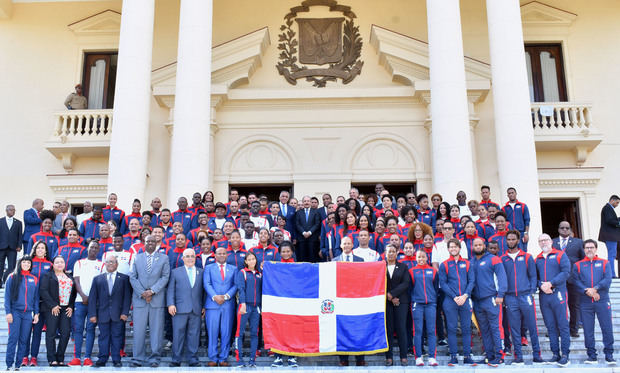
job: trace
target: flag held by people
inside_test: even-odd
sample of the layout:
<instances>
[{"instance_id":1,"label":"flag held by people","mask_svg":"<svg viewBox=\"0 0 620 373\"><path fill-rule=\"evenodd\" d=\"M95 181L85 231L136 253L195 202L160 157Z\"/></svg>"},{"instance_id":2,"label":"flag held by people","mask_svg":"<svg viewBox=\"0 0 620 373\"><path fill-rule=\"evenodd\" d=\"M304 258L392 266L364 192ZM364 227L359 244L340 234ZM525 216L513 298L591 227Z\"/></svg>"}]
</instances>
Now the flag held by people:
<instances>
[{"instance_id":1,"label":"flag held by people","mask_svg":"<svg viewBox=\"0 0 620 373\"><path fill-rule=\"evenodd\" d=\"M315 264L309 263L291 263L265 262L262 302L263 308L262 313L265 347L277 353L298 356L312 356L342 354L356 355L383 352L388 350L385 319L386 291L386 266L384 261L378 262L360 263L332 262Z\"/></svg>"}]
</instances>

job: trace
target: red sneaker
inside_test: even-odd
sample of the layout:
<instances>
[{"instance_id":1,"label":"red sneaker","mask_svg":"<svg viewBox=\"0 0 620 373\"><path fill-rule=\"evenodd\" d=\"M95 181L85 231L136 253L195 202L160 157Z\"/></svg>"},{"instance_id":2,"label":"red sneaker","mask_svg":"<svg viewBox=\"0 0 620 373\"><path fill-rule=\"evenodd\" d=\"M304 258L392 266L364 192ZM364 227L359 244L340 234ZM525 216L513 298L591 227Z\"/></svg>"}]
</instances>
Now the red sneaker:
<instances>
[{"instance_id":1,"label":"red sneaker","mask_svg":"<svg viewBox=\"0 0 620 373\"><path fill-rule=\"evenodd\" d=\"M81 366L82 364L81 365L81 360L78 358L73 358L69 363L68 365L71 366Z\"/></svg>"},{"instance_id":2,"label":"red sneaker","mask_svg":"<svg viewBox=\"0 0 620 373\"><path fill-rule=\"evenodd\" d=\"M93 364L92 360L89 358L85 358L84 363L83 361L83 366L92 366Z\"/></svg>"},{"instance_id":3,"label":"red sneaker","mask_svg":"<svg viewBox=\"0 0 620 373\"><path fill-rule=\"evenodd\" d=\"M37 359L36 357L32 357L30 360L30 362L29 366L33 367L37 367L38 365Z\"/></svg>"},{"instance_id":4,"label":"red sneaker","mask_svg":"<svg viewBox=\"0 0 620 373\"><path fill-rule=\"evenodd\" d=\"M528 341L526 337L522 337L521 340L522 347L523 346L528 346Z\"/></svg>"},{"instance_id":5,"label":"red sneaker","mask_svg":"<svg viewBox=\"0 0 620 373\"><path fill-rule=\"evenodd\" d=\"M120 352L120 357L127 357L127 355L125 351L123 350L125 349L121 349Z\"/></svg>"},{"instance_id":6,"label":"red sneaker","mask_svg":"<svg viewBox=\"0 0 620 373\"><path fill-rule=\"evenodd\" d=\"M22 360L21 367L27 367L29 363L29 361L27 357L24 357Z\"/></svg>"}]
</instances>

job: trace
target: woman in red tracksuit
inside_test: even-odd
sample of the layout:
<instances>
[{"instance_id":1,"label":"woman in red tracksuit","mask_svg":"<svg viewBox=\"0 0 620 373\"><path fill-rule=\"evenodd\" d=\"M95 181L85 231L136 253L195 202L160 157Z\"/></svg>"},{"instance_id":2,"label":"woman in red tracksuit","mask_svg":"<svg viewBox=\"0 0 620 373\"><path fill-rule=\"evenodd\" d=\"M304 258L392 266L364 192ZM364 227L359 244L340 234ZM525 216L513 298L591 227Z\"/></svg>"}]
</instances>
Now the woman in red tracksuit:
<instances>
[{"instance_id":1,"label":"woman in red tracksuit","mask_svg":"<svg viewBox=\"0 0 620 373\"><path fill-rule=\"evenodd\" d=\"M240 367L245 367L256 368L255 362L258 346L258 331L260 319L260 313L262 289L262 274L258 268L259 264L256 255L251 251L246 254L244 262L244 268L237 273L235 281L238 291L238 298L237 327L235 339L236 358ZM246 365L243 359L242 351L245 326L249 322L250 328L250 354L249 363Z\"/></svg>"},{"instance_id":2,"label":"woman in red tracksuit","mask_svg":"<svg viewBox=\"0 0 620 373\"><path fill-rule=\"evenodd\" d=\"M37 322L32 324L32 334L29 338L29 342L27 346L25 354L22 361L22 366L38 366L38 361L37 360L41 342L41 338L44 325L44 321L41 316ZM48 247L45 241L37 241L34 245L33 249L32 268L31 272L37 279L37 283L40 281L41 277L51 269L52 263L48 260L49 256ZM30 360L28 360L28 356L30 356Z\"/></svg>"}]
</instances>

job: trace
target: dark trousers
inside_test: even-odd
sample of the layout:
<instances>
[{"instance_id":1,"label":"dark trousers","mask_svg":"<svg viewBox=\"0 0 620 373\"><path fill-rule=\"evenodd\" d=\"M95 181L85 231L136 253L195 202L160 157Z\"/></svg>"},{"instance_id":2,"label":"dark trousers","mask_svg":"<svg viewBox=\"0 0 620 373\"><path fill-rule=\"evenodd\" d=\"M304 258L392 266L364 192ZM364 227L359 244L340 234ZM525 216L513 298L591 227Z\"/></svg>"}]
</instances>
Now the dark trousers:
<instances>
[{"instance_id":1,"label":"dark trousers","mask_svg":"<svg viewBox=\"0 0 620 373\"><path fill-rule=\"evenodd\" d=\"M121 362L120 351L123 339L123 328L124 322L120 320L118 321L114 321L100 322L97 324L99 328L98 346L99 346L98 362L106 363L111 353L113 362Z\"/></svg>"},{"instance_id":2,"label":"dark trousers","mask_svg":"<svg viewBox=\"0 0 620 373\"><path fill-rule=\"evenodd\" d=\"M399 355L401 359L407 359L407 336L406 327L407 315L409 311L410 303L402 304L398 306L394 306L392 302L388 301L386 304L386 324L387 328L388 350L385 354L387 360L393 358L394 332L396 332L399 348Z\"/></svg>"},{"instance_id":3,"label":"dark trousers","mask_svg":"<svg viewBox=\"0 0 620 373\"><path fill-rule=\"evenodd\" d=\"M597 316L602 333L605 357L609 357L613 356L614 348L614 342L611 303L608 297L605 298L601 297L600 301L593 302L591 298L584 296L580 303L581 311L583 318L584 340L588 357L593 358L597 357L595 342L595 318Z\"/></svg>"},{"instance_id":4,"label":"dark trousers","mask_svg":"<svg viewBox=\"0 0 620 373\"><path fill-rule=\"evenodd\" d=\"M567 283L568 297L568 304L570 316L570 322L569 324L571 333L575 333L578 331L580 320L580 309L579 304L581 295L575 285Z\"/></svg>"},{"instance_id":5,"label":"dark trousers","mask_svg":"<svg viewBox=\"0 0 620 373\"><path fill-rule=\"evenodd\" d=\"M445 296L444 292L439 288L437 301L436 306L436 336L438 340L442 340L446 338L446 334L445 330L446 326L445 321L445 314L443 311L443 303Z\"/></svg>"},{"instance_id":6,"label":"dark trousers","mask_svg":"<svg viewBox=\"0 0 620 373\"><path fill-rule=\"evenodd\" d=\"M0 278L3 284L5 283L6 279L11 272L15 269L17 253L14 249L8 248L0 249ZM5 261L8 261L8 266L5 272Z\"/></svg>"},{"instance_id":7,"label":"dark trousers","mask_svg":"<svg viewBox=\"0 0 620 373\"><path fill-rule=\"evenodd\" d=\"M181 364L184 348L186 352L185 356L187 356L190 364L193 364L199 362L197 354L199 345L200 331L200 326L202 317L199 313L198 315L191 313L178 313L172 318L173 330L172 361Z\"/></svg>"},{"instance_id":8,"label":"dark trousers","mask_svg":"<svg viewBox=\"0 0 620 373\"><path fill-rule=\"evenodd\" d=\"M6 362L7 368L12 367L14 362L16 367L20 366L22 360L25 355L31 328L33 317L32 312L22 312L16 310L12 312L13 322L8 325L9 333L6 352Z\"/></svg>"},{"instance_id":9,"label":"dark trousers","mask_svg":"<svg viewBox=\"0 0 620 373\"><path fill-rule=\"evenodd\" d=\"M55 361L60 363L64 361L64 357L70 336L71 332L71 319L66 314L67 306L61 306L60 312L58 316L54 316L51 312L51 310L47 312L45 316L47 328L46 333L46 339L47 359L50 363ZM60 338L57 346L55 339L58 330Z\"/></svg>"},{"instance_id":10,"label":"dark trousers","mask_svg":"<svg viewBox=\"0 0 620 373\"><path fill-rule=\"evenodd\" d=\"M463 356L470 356L471 352L471 330L472 308L472 304L469 298L462 306L458 306L454 300L448 297L445 297L443 303L443 308L446 315L449 350L451 355L457 355L458 353L457 331L459 318L462 332L462 338Z\"/></svg>"},{"instance_id":11,"label":"dark trousers","mask_svg":"<svg viewBox=\"0 0 620 373\"><path fill-rule=\"evenodd\" d=\"M474 301L474 310L479 326L485 353L488 360L490 360L502 358L502 340L503 330L501 313L502 315L502 307L495 302L495 297L485 297L487 298L479 299Z\"/></svg>"},{"instance_id":12,"label":"dark trousers","mask_svg":"<svg viewBox=\"0 0 620 373\"><path fill-rule=\"evenodd\" d=\"M560 355L560 348L562 355L568 357L570 350L570 335L568 317L567 292L557 290L550 294L540 293L539 295L541 312L548 332L551 352L555 355Z\"/></svg>"},{"instance_id":13,"label":"dark trousers","mask_svg":"<svg viewBox=\"0 0 620 373\"><path fill-rule=\"evenodd\" d=\"M310 262L314 263L318 261L319 241L313 240L298 240L297 247L296 258L298 262Z\"/></svg>"},{"instance_id":14,"label":"dark trousers","mask_svg":"<svg viewBox=\"0 0 620 373\"><path fill-rule=\"evenodd\" d=\"M530 333L530 337L532 344L533 356L540 357L540 347L538 337L538 332L536 322L536 306L532 295L520 295L518 296L506 294L505 299L507 313L512 339L515 358L522 358L521 337L521 325L524 320Z\"/></svg>"}]
</instances>

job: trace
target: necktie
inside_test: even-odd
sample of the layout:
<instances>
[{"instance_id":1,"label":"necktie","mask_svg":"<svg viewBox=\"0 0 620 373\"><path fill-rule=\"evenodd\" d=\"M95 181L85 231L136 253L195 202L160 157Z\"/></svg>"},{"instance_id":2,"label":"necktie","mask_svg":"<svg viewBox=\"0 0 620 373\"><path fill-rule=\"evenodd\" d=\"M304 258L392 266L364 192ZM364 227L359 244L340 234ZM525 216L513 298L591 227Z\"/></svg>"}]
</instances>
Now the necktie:
<instances>
[{"instance_id":1,"label":"necktie","mask_svg":"<svg viewBox=\"0 0 620 373\"><path fill-rule=\"evenodd\" d=\"M113 283L113 275L114 274L110 273L108 275L108 285L109 295L112 295Z\"/></svg>"},{"instance_id":2,"label":"necktie","mask_svg":"<svg viewBox=\"0 0 620 373\"><path fill-rule=\"evenodd\" d=\"M309 215L309 209L305 209L306 222L308 221Z\"/></svg>"},{"instance_id":3,"label":"necktie","mask_svg":"<svg viewBox=\"0 0 620 373\"><path fill-rule=\"evenodd\" d=\"M286 205L284 204L282 204L282 212L283 216L286 216L287 214Z\"/></svg>"},{"instance_id":4,"label":"necktie","mask_svg":"<svg viewBox=\"0 0 620 373\"><path fill-rule=\"evenodd\" d=\"M193 274L194 269L193 267L188 269L188 273L190 285L193 289L195 279L194 272Z\"/></svg>"},{"instance_id":5,"label":"necktie","mask_svg":"<svg viewBox=\"0 0 620 373\"><path fill-rule=\"evenodd\" d=\"M561 249L564 251L566 247L567 243L567 238L563 238L562 240Z\"/></svg>"},{"instance_id":6,"label":"necktie","mask_svg":"<svg viewBox=\"0 0 620 373\"><path fill-rule=\"evenodd\" d=\"M150 273L152 268L152 255L147 255L147 259L146 268L147 273Z\"/></svg>"},{"instance_id":7,"label":"necktie","mask_svg":"<svg viewBox=\"0 0 620 373\"><path fill-rule=\"evenodd\" d=\"M346 255L346 261L349 262L350 262L350 258L349 255Z\"/></svg>"},{"instance_id":8,"label":"necktie","mask_svg":"<svg viewBox=\"0 0 620 373\"><path fill-rule=\"evenodd\" d=\"M224 265L222 264L220 264L220 269L221 277L223 281L225 280L225 276Z\"/></svg>"}]
</instances>

